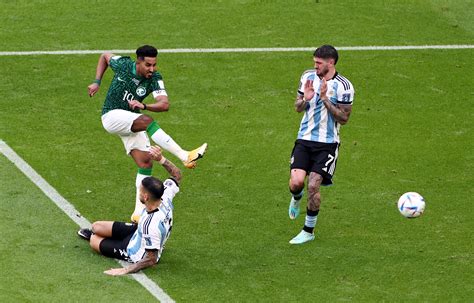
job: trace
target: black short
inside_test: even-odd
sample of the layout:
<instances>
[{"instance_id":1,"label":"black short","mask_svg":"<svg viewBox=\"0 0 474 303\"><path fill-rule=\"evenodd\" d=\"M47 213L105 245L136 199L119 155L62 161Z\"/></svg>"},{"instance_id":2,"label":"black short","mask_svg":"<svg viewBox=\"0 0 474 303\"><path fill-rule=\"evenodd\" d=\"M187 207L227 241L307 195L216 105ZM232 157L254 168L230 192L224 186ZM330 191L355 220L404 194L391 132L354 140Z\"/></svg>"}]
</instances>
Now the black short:
<instances>
[{"instance_id":1,"label":"black short","mask_svg":"<svg viewBox=\"0 0 474 303\"><path fill-rule=\"evenodd\" d=\"M130 240L134 233L137 228L137 225L133 223L119 222L114 222L112 228L112 237L102 240L99 247L102 255L109 257L128 261L127 247Z\"/></svg>"},{"instance_id":2,"label":"black short","mask_svg":"<svg viewBox=\"0 0 474 303\"><path fill-rule=\"evenodd\" d=\"M323 143L297 139L295 143L291 156L290 165L290 169L300 169L304 170L308 173L311 172L315 172L323 176L322 185L328 185L332 184L332 178L334 174L338 155L339 143Z\"/></svg>"}]
</instances>

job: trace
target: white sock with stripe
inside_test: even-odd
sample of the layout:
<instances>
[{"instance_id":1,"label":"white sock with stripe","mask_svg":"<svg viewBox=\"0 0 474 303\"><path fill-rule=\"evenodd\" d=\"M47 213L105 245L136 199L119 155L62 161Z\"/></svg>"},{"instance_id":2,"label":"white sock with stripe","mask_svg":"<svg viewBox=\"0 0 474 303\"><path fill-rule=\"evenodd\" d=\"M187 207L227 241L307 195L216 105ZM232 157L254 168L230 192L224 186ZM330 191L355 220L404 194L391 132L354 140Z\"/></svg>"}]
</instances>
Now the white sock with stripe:
<instances>
[{"instance_id":1,"label":"white sock with stripe","mask_svg":"<svg viewBox=\"0 0 474 303\"><path fill-rule=\"evenodd\" d=\"M170 152L177 157L182 161L187 161L189 153L181 148L171 137L160 128L156 122L152 122L147 128L147 132L151 139L162 148Z\"/></svg>"}]
</instances>

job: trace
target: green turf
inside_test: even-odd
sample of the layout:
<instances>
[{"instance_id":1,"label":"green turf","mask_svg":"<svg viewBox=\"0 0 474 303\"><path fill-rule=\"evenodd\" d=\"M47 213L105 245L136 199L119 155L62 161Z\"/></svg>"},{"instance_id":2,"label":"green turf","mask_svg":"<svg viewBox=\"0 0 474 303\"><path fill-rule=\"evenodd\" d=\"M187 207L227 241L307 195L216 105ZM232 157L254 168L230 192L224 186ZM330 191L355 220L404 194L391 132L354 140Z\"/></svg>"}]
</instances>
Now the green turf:
<instances>
[{"instance_id":1,"label":"green turf","mask_svg":"<svg viewBox=\"0 0 474 303\"><path fill-rule=\"evenodd\" d=\"M92 1L84 0L68 1L46 0L39 1L17 0L2 3L0 41L8 41L1 49L6 50L106 49L133 49L145 42L157 44L160 48L195 47L276 47L314 46L329 42L335 45L374 45L449 44L472 43L474 0L388 0L384 1L328 0L230 0L215 1L211 0L145 1Z\"/></svg>"},{"instance_id":2,"label":"green turf","mask_svg":"<svg viewBox=\"0 0 474 303\"><path fill-rule=\"evenodd\" d=\"M312 66L311 53L197 54L160 54L158 61L171 101L170 112L152 115L169 134L187 149L208 141L209 151L195 171L185 170L181 191L177 197L173 233L158 267L144 271L176 301L324 301L444 301L465 302L474 298L472 222L473 116L470 109L474 102L472 62L473 50L375 51L340 51L339 71L353 82L357 93L350 122L342 128L342 144L334 186L322 189L323 201L315 242L299 247L290 247L288 242L302 227L304 216L292 223L287 217L289 156L301 117L291 108L300 74ZM472 44L474 36L471 20L472 1L389 1L384 5L345 1L320 0L288 5L283 2L257 1L185 2L160 2L151 18L157 29L144 39L135 20L136 7L120 8L98 2L88 10L83 2L15 2L25 13L9 13L0 32L0 39L10 42L0 50L80 49L95 48L133 48L140 43L159 41L159 47L240 47L307 46L329 41L337 45ZM101 106L111 74L108 70L101 92L90 100L85 91L94 75L98 55L63 56L0 57L2 104L0 115L0 138L9 144L88 219L128 219L133 207L135 166L125 154L119 139L104 132L100 122ZM54 212L60 237L42 245L35 236L27 240L46 247L48 260L57 258L57 242L71 248L60 257L68 271L54 270L47 283L62 282L64 293L34 283L26 292L16 287L1 290L3 295L31 301L39 294L60 300L82 290L75 282L81 278L85 285L111 283L110 288L84 287L84 302L91 298L109 298L109 291L123 300L113 289L124 289L133 298L151 298L137 283L128 278L108 279L101 270L116 263L93 254L75 235L76 226L50 204L13 166L2 160L1 212L21 211L21 205L6 209L4 202L17 196L10 188L31 188L27 193L42 202L40 210L27 216L42 225ZM395 205L399 195L407 191L418 191L427 199L427 211L420 219L408 220L399 215ZM38 265L17 266L2 258L2 268L9 269L8 282L20 286L31 271L42 272ZM306 15L315 17L325 13L334 18L324 34L305 29ZM104 12L107 5L110 11L130 12L123 23ZM64 13L56 20L40 12L51 10L54 5ZM16 258L29 259L34 252L27 251ZM79 12L90 18L66 18ZM15 7L2 3L3 13ZM155 169L155 175L164 176L163 170ZM28 22L40 22L41 26L28 26ZM73 28L84 29L72 36ZM0 250L10 248L3 241Z\"/></svg>"},{"instance_id":3,"label":"green turf","mask_svg":"<svg viewBox=\"0 0 474 303\"><path fill-rule=\"evenodd\" d=\"M80 241L73 231L78 227L58 208L25 176L5 157L0 155L0 170L9 174L2 173L0 181L0 209L2 216L0 227L2 231L0 250L1 255L0 266L2 270L0 277L0 301L5 302L93 302L133 302L139 297L141 301L153 302L154 298L132 278L118 279L112 279L101 272L107 268L120 266L112 259L106 260L92 251L86 241Z\"/></svg>"}]
</instances>

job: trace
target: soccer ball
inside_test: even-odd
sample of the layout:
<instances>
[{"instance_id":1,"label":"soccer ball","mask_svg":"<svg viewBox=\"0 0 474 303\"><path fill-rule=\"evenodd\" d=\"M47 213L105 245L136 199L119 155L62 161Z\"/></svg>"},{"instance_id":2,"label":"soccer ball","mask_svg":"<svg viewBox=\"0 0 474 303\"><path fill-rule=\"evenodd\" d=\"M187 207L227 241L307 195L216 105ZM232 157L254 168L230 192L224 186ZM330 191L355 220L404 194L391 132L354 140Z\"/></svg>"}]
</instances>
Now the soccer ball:
<instances>
[{"instance_id":1,"label":"soccer ball","mask_svg":"<svg viewBox=\"0 0 474 303\"><path fill-rule=\"evenodd\" d=\"M407 192L400 197L398 201L398 209L403 216L407 218L414 218L418 217L424 213L425 207L425 202L423 197L419 194L415 192Z\"/></svg>"}]
</instances>

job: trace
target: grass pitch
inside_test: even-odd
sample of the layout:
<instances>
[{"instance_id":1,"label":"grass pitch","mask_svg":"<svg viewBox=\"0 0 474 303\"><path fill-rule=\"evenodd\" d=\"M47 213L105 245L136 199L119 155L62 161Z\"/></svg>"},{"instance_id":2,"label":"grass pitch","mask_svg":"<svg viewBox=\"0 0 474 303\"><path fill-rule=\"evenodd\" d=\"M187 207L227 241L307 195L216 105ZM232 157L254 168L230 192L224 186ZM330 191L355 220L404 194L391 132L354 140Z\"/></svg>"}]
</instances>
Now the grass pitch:
<instances>
[{"instance_id":1,"label":"grass pitch","mask_svg":"<svg viewBox=\"0 0 474 303\"><path fill-rule=\"evenodd\" d=\"M474 100L471 86L473 50L429 50L416 51L358 52L341 51L338 70L352 81L357 92L350 123L342 127L342 146L333 187L322 189L323 202L314 242L294 248L287 243L302 228L304 214L293 223L287 218L289 157L301 118L292 106L300 74L312 66L310 53L184 54L161 54L157 60L171 100L171 111L152 115L167 132L186 149L208 141L208 152L195 171L184 170L182 190L176 198L175 227L159 265L144 272L177 301L470 301L474 297L472 255L472 187L473 155L469 144L473 139L470 108ZM8 43L1 50L98 49L132 49L145 42L162 48L201 47L250 47L309 46L329 42L338 45L473 44L473 24L466 17L472 10L472 1L389 1L386 5L345 1L298 2L228 1L218 3L161 1L150 17L156 30L146 32L137 22L136 9L99 2L91 9L86 2L18 1L21 13L5 2L0 7L4 15L0 38ZM89 220L127 220L133 207L135 166L125 155L120 139L105 133L100 123L100 110L112 72L107 72L101 92L91 100L85 90L94 75L98 55L62 56L0 57L2 103L0 136ZM94 254L75 234L77 228L4 158L0 155L2 212L8 219L2 222L2 265L1 296L22 301L84 301L150 300L154 299L131 278L108 278L101 272L117 263ZM419 219L406 220L396 212L396 199L405 191L419 191L427 201L426 213ZM329 26L308 22L323 15L335 21ZM60 18L47 18L53 10L63 12ZM165 176L157 165L154 175ZM67 18L78 13L86 18Z\"/></svg>"}]
</instances>

